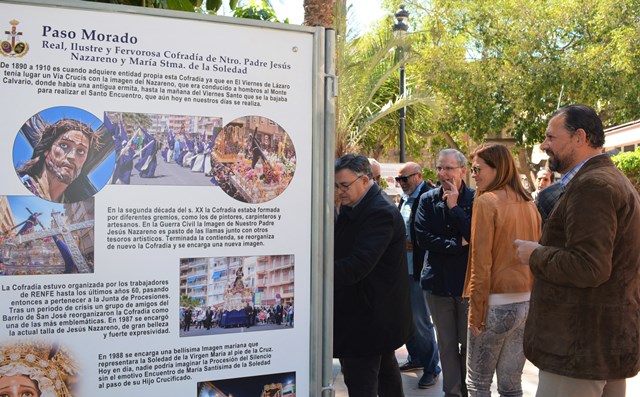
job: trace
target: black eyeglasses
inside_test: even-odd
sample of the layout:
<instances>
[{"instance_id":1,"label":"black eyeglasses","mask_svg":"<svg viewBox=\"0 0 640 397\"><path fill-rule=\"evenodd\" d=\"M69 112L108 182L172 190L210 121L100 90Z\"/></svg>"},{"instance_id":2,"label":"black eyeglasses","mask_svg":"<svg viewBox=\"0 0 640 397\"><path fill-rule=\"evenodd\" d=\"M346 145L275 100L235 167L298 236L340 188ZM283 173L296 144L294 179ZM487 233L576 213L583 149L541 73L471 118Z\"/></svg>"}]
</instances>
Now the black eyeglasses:
<instances>
[{"instance_id":1,"label":"black eyeglasses","mask_svg":"<svg viewBox=\"0 0 640 397\"><path fill-rule=\"evenodd\" d=\"M334 186L336 190L347 191L349 190L350 186L354 183L359 179L364 176L364 174L359 176L351 182L347 184L346 183L336 184Z\"/></svg>"},{"instance_id":2,"label":"black eyeglasses","mask_svg":"<svg viewBox=\"0 0 640 397\"><path fill-rule=\"evenodd\" d=\"M463 168L461 167L463 166L451 167L447 167L437 166L436 168L437 172L445 171L448 172L452 171L455 169Z\"/></svg>"},{"instance_id":3,"label":"black eyeglasses","mask_svg":"<svg viewBox=\"0 0 640 397\"><path fill-rule=\"evenodd\" d=\"M406 183L410 177L414 176L414 175L418 174L417 172L406 176L396 176L395 179L398 182Z\"/></svg>"}]
</instances>

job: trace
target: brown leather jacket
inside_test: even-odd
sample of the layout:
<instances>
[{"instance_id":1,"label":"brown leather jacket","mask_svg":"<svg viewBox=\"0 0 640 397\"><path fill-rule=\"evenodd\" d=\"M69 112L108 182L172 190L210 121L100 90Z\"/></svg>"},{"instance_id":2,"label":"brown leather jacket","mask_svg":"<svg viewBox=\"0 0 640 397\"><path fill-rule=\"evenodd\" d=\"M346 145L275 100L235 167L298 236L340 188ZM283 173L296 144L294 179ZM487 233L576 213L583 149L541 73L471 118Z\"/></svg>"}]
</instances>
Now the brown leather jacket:
<instances>
[{"instance_id":1,"label":"brown leather jacket","mask_svg":"<svg viewBox=\"0 0 640 397\"><path fill-rule=\"evenodd\" d=\"M475 198L472 217L470 251L463 295L470 298L469 325L483 328L487 316L489 294L506 293L530 292L532 283L532 276L528 267L520 263L517 257L514 241L517 239L538 241L541 234L541 219L534 202L521 200L511 189L507 188L485 193Z\"/></svg>"},{"instance_id":2,"label":"brown leather jacket","mask_svg":"<svg viewBox=\"0 0 640 397\"><path fill-rule=\"evenodd\" d=\"M575 378L607 380L631 377L638 373L640 366L640 200L638 194L627 179L616 168L607 155L601 155L588 160L569 183L554 210L546 221L541 242L543 246L535 250L529 260L534 279L530 310L525 332L525 354L530 361L544 371Z\"/></svg>"}]
</instances>

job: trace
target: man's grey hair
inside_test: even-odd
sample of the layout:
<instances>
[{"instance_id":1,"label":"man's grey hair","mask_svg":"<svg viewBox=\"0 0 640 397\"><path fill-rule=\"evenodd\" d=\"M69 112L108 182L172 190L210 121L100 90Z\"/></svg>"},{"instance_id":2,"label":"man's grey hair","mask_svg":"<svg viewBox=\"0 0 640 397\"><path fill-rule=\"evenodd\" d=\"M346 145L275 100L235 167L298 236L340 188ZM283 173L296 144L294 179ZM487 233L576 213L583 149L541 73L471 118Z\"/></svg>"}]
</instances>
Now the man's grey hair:
<instances>
[{"instance_id":1,"label":"man's grey hair","mask_svg":"<svg viewBox=\"0 0 640 397\"><path fill-rule=\"evenodd\" d=\"M454 156L458 162L460 167L466 167L467 163L467 160L465 156L459 151L455 149L451 148L447 148L440 151L438 155L438 158L450 155Z\"/></svg>"},{"instance_id":2,"label":"man's grey hair","mask_svg":"<svg viewBox=\"0 0 640 397\"><path fill-rule=\"evenodd\" d=\"M364 156L352 154L348 154L343 156L336 160L335 165L335 173L343 169L348 169L352 171L358 175L367 175L371 179L373 179L373 176L370 163L368 158Z\"/></svg>"}]
</instances>

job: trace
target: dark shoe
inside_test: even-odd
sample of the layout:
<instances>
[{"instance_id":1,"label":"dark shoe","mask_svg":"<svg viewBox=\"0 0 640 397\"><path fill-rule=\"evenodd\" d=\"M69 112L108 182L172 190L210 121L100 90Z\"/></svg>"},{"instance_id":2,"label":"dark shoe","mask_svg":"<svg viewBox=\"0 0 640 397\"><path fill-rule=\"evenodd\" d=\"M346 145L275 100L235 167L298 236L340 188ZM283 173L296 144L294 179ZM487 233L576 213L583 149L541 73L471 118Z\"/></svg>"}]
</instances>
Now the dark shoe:
<instances>
[{"instance_id":1,"label":"dark shoe","mask_svg":"<svg viewBox=\"0 0 640 397\"><path fill-rule=\"evenodd\" d=\"M422 377L421 377L417 386L421 389L426 389L436 384L438 375L434 375L430 373L424 373Z\"/></svg>"},{"instance_id":2,"label":"dark shoe","mask_svg":"<svg viewBox=\"0 0 640 397\"><path fill-rule=\"evenodd\" d=\"M405 361L399 368L402 372L413 371L424 368L421 366L415 365L415 364L409 361Z\"/></svg>"}]
</instances>

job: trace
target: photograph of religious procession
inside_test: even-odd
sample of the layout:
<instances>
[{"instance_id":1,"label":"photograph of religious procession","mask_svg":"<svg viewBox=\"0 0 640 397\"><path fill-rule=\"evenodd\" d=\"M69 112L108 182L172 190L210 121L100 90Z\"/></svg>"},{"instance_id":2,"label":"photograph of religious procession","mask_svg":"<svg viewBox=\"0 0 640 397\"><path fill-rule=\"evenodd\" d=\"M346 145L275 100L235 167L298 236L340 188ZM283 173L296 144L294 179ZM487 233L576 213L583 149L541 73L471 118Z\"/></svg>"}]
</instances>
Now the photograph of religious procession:
<instances>
[{"instance_id":1,"label":"photograph of religious procession","mask_svg":"<svg viewBox=\"0 0 640 397\"><path fill-rule=\"evenodd\" d=\"M66 346L41 340L25 342L17 342L0 345L0 396L31 396L54 397L60 396L69 397L76 396L80 378L78 370L78 365L73 355Z\"/></svg>"},{"instance_id":2,"label":"photograph of religious procession","mask_svg":"<svg viewBox=\"0 0 640 397\"><path fill-rule=\"evenodd\" d=\"M197 397L242 397L246 396L265 397L296 397L296 391L295 372L280 373L241 378L228 379L215 381L198 382L197 389Z\"/></svg>"},{"instance_id":3,"label":"photograph of religious procession","mask_svg":"<svg viewBox=\"0 0 640 397\"><path fill-rule=\"evenodd\" d=\"M0 196L0 276L23 275L42 275L88 273L94 273L94 199L71 203L53 203L34 196Z\"/></svg>"},{"instance_id":4,"label":"photograph of religious procession","mask_svg":"<svg viewBox=\"0 0 640 397\"><path fill-rule=\"evenodd\" d=\"M181 258L180 263L180 337L285 329L294 328L294 282L295 260L294 255L274 255L268 256L221 257L197 258Z\"/></svg>"},{"instance_id":5,"label":"photograph of religious procession","mask_svg":"<svg viewBox=\"0 0 640 397\"><path fill-rule=\"evenodd\" d=\"M114 112L104 112L104 125L113 137L117 159L111 183L129 185L156 185L209 186L215 185L210 157L215 138L222 126L222 118L215 117Z\"/></svg>"},{"instance_id":6,"label":"photograph of religious procession","mask_svg":"<svg viewBox=\"0 0 640 397\"><path fill-rule=\"evenodd\" d=\"M64 106L48 108L34 115L23 124L16 136L13 148L13 162L18 177L23 186L31 193L46 200L61 203L78 202L92 197L109 182L114 168L115 158L113 139L103 126L102 121L91 113L79 108Z\"/></svg>"},{"instance_id":7,"label":"photograph of religious procession","mask_svg":"<svg viewBox=\"0 0 640 397\"><path fill-rule=\"evenodd\" d=\"M294 146L289 136L281 126L266 117L254 116L247 116L234 120L226 125L216 139L211 153L214 178L217 184L231 197L239 201L249 203L262 203L273 199L278 196L286 189L294 175L296 166L296 154Z\"/></svg>"}]
</instances>

